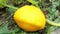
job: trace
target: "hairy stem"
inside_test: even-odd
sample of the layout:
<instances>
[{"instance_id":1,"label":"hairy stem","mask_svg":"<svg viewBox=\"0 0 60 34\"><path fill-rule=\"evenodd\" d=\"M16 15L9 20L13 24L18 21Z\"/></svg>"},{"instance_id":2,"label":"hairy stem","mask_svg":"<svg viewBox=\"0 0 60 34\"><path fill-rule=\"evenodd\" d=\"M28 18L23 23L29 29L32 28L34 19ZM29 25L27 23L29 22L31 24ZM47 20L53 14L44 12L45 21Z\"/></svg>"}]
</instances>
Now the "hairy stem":
<instances>
[{"instance_id":1,"label":"hairy stem","mask_svg":"<svg viewBox=\"0 0 60 34\"><path fill-rule=\"evenodd\" d=\"M60 26L60 24L58 23L53 22L47 19L47 23L54 26Z\"/></svg>"},{"instance_id":2,"label":"hairy stem","mask_svg":"<svg viewBox=\"0 0 60 34\"><path fill-rule=\"evenodd\" d=\"M15 9L18 9L18 7L15 7L10 5L4 4L4 6L17 10Z\"/></svg>"}]
</instances>

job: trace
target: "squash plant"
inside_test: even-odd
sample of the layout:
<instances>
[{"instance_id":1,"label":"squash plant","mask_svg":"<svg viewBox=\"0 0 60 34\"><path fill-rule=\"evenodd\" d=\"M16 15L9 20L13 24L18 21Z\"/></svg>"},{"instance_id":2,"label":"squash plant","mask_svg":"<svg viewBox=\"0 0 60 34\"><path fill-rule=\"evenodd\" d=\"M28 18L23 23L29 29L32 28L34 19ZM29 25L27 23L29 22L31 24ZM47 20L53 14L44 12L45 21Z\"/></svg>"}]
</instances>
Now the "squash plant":
<instances>
[{"instance_id":1,"label":"squash plant","mask_svg":"<svg viewBox=\"0 0 60 34\"><path fill-rule=\"evenodd\" d=\"M39 30L38 32L31 32L32 33L26 32L22 30L16 25L15 22L13 21L13 19L9 19L12 18L13 15L12 13L13 12L13 10L19 9L17 8L18 6L17 7L12 6L6 3L8 3L8 0L0 0L0 9L4 8L4 7L8 7L8 8L6 8L6 10L7 12L6 13L8 13L8 11L11 12L11 14L10 17L7 19L7 18L5 18L7 22L6 22L7 24L4 24L3 27L2 26L0 26L0 34L19 34L20 32L21 34L41 34L43 32L44 34L46 33L46 34L50 34L52 30L56 29L60 27L60 21L59 20L60 20L60 16L59 16L59 10L56 9L56 7L58 7L60 5L60 0L51 0L51 1L47 2L47 0L41 0L42 2L39 2L39 0L26 0L27 1L32 4L31 5L33 5L36 6L42 9L44 11L44 10L47 10L48 12L47 16L49 16L46 18L46 21L47 21L46 29L43 30L40 32ZM7 29L9 25L9 21L10 23L15 24L15 27L13 29L9 30ZM0 20L0 23L3 23L3 22L5 23L3 20L2 21ZM22 1L25 1L25 0L22 0ZM18 0L19 1L19 0ZM16 1L15 2L16 2ZM22 2L21 2L22 3ZM15 12L15 11L14 11ZM46 32L47 32L47 33Z\"/></svg>"}]
</instances>

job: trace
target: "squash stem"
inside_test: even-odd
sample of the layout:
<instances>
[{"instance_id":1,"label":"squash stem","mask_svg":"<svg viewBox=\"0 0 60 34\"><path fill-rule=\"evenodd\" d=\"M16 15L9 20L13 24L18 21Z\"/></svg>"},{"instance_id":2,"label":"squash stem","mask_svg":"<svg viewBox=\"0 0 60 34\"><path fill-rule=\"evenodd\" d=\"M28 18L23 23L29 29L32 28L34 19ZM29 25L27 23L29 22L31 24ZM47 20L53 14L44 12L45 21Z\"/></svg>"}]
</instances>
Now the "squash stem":
<instances>
[{"instance_id":1,"label":"squash stem","mask_svg":"<svg viewBox=\"0 0 60 34\"><path fill-rule=\"evenodd\" d=\"M47 19L47 23L54 26L59 26L60 28L60 23L56 23Z\"/></svg>"},{"instance_id":2,"label":"squash stem","mask_svg":"<svg viewBox=\"0 0 60 34\"><path fill-rule=\"evenodd\" d=\"M17 7L11 6L11 5L4 4L4 6L17 10L19 8Z\"/></svg>"}]
</instances>

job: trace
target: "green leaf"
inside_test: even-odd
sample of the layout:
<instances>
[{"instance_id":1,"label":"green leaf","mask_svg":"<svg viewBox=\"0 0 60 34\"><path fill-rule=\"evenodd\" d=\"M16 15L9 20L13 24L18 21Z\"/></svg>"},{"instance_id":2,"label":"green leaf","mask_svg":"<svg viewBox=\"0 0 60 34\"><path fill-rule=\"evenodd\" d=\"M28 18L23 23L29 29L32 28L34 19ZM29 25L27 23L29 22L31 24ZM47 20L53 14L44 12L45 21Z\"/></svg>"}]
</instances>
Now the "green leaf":
<instances>
[{"instance_id":1,"label":"green leaf","mask_svg":"<svg viewBox=\"0 0 60 34\"><path fill-rule=\"evenodd\" d=\"M3 26L0 26L0 34L6 33L10 34L11 33L16 32L20 30L16 25L14 28L13 30L13 28L10 30L8 30L8 23Z\"/></svg>"},{"instance_id":2,"label":"green leaf","mask_svg":"<svg viewBox=\"0 0 60 34\"><path fill-rule=\"evenodd\" d=\"M3 8L5 3L6 5L8 1L8 0L0 0L0 8Z\"/></svg>"}]
</instances>

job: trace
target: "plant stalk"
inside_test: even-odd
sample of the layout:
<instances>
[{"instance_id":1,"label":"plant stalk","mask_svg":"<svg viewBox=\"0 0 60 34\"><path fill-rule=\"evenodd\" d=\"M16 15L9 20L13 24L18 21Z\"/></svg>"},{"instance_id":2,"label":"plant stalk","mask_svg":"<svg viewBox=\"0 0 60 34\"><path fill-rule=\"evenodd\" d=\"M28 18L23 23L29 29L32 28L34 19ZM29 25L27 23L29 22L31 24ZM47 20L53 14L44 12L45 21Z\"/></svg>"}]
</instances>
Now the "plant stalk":
<instances>
[{"instance_id":1,"label":"plant stalk","mask_svg":"<svg viewBox=\"0 0 60 34\"><path fill-rule=\"evenodd\" d=\"M60 26L60 23L56 23L51 21L47 19L47 23L54 26Z\"/></svg>"},{"instance_id":2,"label":"plant stalk","mask_svg":"<svg viewBox=\"0 0 60 34\"><path fill-rule=\"evenodd\" d=\"M17 10L19 8L17 7L11 6L11 5L4 4L4 6Z\"/></svg>"}]
</instances>

